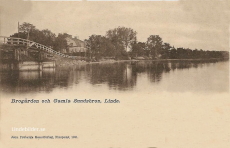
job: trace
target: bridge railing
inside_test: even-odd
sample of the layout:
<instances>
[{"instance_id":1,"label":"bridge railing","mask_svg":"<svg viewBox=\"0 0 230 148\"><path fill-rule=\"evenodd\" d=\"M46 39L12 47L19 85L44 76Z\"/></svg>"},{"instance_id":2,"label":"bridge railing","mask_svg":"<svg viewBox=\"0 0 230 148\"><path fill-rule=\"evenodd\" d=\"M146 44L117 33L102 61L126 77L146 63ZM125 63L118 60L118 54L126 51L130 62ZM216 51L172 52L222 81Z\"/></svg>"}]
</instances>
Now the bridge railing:
<instances>
[{"instance_id":1,"label":"bridge railing","mask_svg":"<svg viewBox=\"0 0 230 148\"><path fill-rule=\"evenodd\" d=\"M0 36L0 40L1 38L0 42L3 44L21 45L26 45L27 47L31 47L33 46L37 48L52 54L54 54L62 57L69 58L73 59L73 57L68 55L66 55L60 52L58 52L54 50L50 47L48 47L39 43L37 43L33 41L28 40L20 38L12 37L8 37Z\"/></svg>"}]
</instances>

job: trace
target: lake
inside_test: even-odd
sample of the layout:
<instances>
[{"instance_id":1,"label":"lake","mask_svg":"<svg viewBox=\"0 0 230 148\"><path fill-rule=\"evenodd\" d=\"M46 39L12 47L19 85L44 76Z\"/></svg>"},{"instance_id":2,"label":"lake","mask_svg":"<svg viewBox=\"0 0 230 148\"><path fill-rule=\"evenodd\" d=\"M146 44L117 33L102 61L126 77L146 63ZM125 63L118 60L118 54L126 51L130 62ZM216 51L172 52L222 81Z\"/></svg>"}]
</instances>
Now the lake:
<instances>
[{"instance_id":1,"label":"lake","mask_svg":"<svg viewBox=\"0 0 230 148\"><path fill-rule=\"evenodd\" d=\"M104 93L146 93L173 92L192 92L197 93L201 92L204 93L229 92L229 66L228 61L219 61L215 60L207 61L198 61L200 60L193 61L189 60L183 61L174 60L172 61L138 61L126 62L104 63L97 63L81 65L52 68L43 69L43 71L3 71L0 73L1 87L1 94L3 95L10 96L32 94L34 95L39 94L43 94L48 95L52 92L58 92L62 91L63 95L82 93L82 92L87 93L99 92Z\"/></svg>"}]
</instances>

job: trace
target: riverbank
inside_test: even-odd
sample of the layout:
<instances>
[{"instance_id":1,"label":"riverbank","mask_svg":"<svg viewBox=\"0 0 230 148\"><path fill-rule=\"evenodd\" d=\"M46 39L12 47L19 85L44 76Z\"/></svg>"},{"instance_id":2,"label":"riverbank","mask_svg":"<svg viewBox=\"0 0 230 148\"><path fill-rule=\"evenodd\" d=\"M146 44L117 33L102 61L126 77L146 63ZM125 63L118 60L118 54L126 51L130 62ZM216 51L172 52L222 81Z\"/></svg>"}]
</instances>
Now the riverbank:
<instances>
[{"instance_id":1,"label":"riverbank","mask_svg":"<svg viewBox=\"0 0 230 148\"><path fill-rule=\"evenodd\" d=\"M66 59L61 59L56 61L56 65L61 67L65 66L69 66L86 64L90 64L105 63L112 63L125 62L142 61L160 61L158 62L163 61L206 61L215 60L219 61L224 60L228 60L228 59L212 58L210 59L138 59L122 60L107 59L99 60L101 61L90 62L89 60L89 62L82 60Z\"/></svg>"}]
</instances>

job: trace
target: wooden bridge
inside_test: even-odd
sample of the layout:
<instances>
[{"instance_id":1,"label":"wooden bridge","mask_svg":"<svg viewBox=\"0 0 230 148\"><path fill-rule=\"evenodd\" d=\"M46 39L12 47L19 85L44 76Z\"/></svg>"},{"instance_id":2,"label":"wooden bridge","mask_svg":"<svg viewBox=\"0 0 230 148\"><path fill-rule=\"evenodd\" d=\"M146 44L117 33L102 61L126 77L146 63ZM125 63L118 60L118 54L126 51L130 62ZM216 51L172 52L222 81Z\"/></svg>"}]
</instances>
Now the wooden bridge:
<instances>
[{"instance_id":1,"label":"wooden bridge","mask_svg":"<svg viewBox=\"0 0 230 148\"><path fill-rule=\"evenodd\" d=\"M51 48L36 42L20 38L12 37L8 37L0 36L1 42L1 44L14 45L22 45L26 47L27 47L27 49L35 48L39 51L41 51L56 55L64 58L73 58L71 59L75 58L72 56L66 55L62 53L56 51Z\"/></svg>"},{"instance_id":2,"label":"wooden bridge","mask_svg":"<svg viewBox=\"0 0 230 148\"><path fill-rule=\"evenodd\" d=\"M47 67L55 67L55 60L62 58L75 59L75 57L67 55L64 54L56 51L51 48L36 42L20 38L0 36L0 64L1 69L0 70L4 69L17 70L42 70L42 68Z\"/></svg>"}]
</instances>

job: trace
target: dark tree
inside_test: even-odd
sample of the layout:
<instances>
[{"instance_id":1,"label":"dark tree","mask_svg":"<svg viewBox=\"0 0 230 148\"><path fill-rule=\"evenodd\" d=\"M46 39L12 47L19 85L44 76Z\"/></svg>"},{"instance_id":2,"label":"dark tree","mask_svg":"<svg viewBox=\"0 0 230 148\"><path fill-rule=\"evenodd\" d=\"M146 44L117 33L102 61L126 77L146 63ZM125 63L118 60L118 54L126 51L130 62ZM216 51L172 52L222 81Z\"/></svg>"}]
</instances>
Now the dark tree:
<instances>
[{"instance_id":1,"label":"dark tree","mask_svg":"<svg viewBox=\"0 0 230 148\"><path fill-rule=\"evenodd\" d=\"M118 49L122 48L126 51L128 51L128 48L131 48L131 44L135 42L136 40L136 36L137 32L130 28L122 27L117 27L119 28L112 29L107 31L106 33L106 37L114 44L118 47L120 48Z\"/></svg>"},{"instance_id":2,"label":"dark tree","mask_svg":"<svg viewBox=\"0 0 230 148\"><path fill-rule=\"evenodd\" d=\"M146 44L143 42L136 42L132 44L132 48L131 51L133 57L141 56L145 56L145 54Z\"/></svg>"},{"instance_id":3,"label":"dark tree","mask_svg":"<svg viewBox=\"0 0 230 148\"><path fill-rule=\"evenodd\" d=\"M115 52L115 48L114 46L111 42L110 40L103 36L99 35L92 35L88 38L90 39L85 40L86 44L86 48L87 47L90 54L90 56L95 57L97 58L95 59L99 59L103 56L114 56L116 51Z\"/></svg>"},{"instance_id":4,"label":"dark tree","mask_svg":"<svg viewBox=\"0 0 230 148\"><path fill-rule=\"evenodd\" d=\"M64 49L67 49L67 44L66 37L69 35L65 33L63 34L59 33L57 37L55 38L54 45L54 50L58 51L63 52Z\"/></svg>"},{"instance_id":5,"label":"dark tree","mask_svg":"<svg viewBox=\"0 0 230 148\"><path fill-rule=\"evenodd\" d=\"M146 45L147 43L147 48L149 49L152 56L152 58L157 59L160 57L160 53L163 47L161 46L163 46L162 43L163 42L161 37L158 35L150 35L150 36L147 40Z\"/></svg>"}]
</instances>

